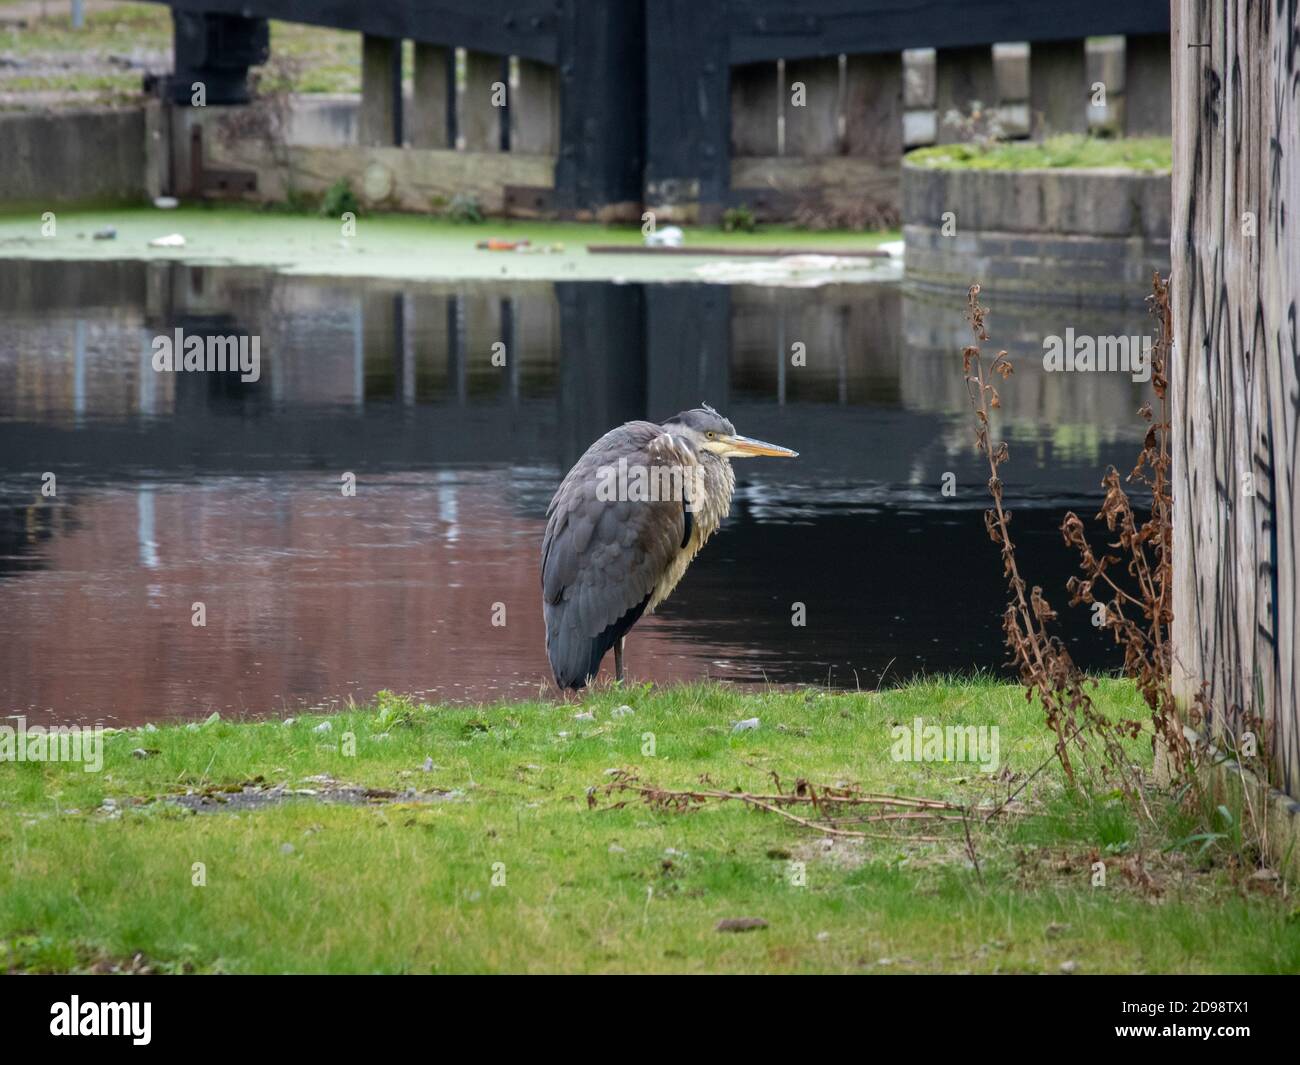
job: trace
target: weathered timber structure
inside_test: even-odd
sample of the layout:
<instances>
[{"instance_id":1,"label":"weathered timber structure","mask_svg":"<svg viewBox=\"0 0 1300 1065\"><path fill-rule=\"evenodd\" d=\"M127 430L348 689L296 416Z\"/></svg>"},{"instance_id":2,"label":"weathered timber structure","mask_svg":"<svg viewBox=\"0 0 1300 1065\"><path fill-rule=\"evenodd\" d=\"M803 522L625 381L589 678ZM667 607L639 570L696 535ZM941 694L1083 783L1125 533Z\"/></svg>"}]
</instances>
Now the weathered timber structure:
<instances>
[{"instance_id":1,"label":"weathered timber structure","mask_svg":"<svg viewBox=\"0 0 1300 1065\"><path fill-rule=\"evenodd\" d=\"M1293 0L1175 0L1173 50L1174 147L1172 269L1175 353L1172 376L1175 608L1173 664L1176 692L1190 705L1203 695L1210 733L1221 741L1264 727L1278 782L1291 796L1300 796L1300 576L1298 572L1300 500L1300 6Z\"/></svg>"},{"instance_id":2,"label":"weathered timber structure","mask_svg":"<svg viewBox=\"0 0 1300 1065\"><path fill-rule=\"evenodd\" d=\"M759 217L794 217L838 225L898 221L900 161L905 145L964 138L970 111L1001 116L1016 132L1083 131L1100 122L1133 132L1167 132L1169 121L1168 5L1166 0L1094 0L1082 5L1035 0L641 0L393 0L365 4L342 0L167 0L175 15L175 68L162 93L174 110L188 109L194 83L203 83L209 105L241 105L248 99L244 73L267 55L267 18L308 23L363 33L363 91L353 148L440 153L405 161L387 157L394 206L409 208L450 184L432 171L477 175L484 206L503 213L636 218L646 208L663 220L709 220L742 204ZM225 195L258 183L257 166L242 183L230 174L240 160L217 160L211 136L199 134L217 177L209 180L193 162L192 129L205 123L182 120L170 167L176 193ZM414 41L414 93L403 103L400 42ZM291 157L288 165L304 169L308 187L325 180L318 159ZM342 159L342 176L364 176L369 156ZM1125 37L1121 55L1095 44L1104 35ZM504 107L495 88L511 85ZM529 156L534 162L515 168L514 156ZM449 152L471 157L456 168Z\"/></svg>"}]
</instances>

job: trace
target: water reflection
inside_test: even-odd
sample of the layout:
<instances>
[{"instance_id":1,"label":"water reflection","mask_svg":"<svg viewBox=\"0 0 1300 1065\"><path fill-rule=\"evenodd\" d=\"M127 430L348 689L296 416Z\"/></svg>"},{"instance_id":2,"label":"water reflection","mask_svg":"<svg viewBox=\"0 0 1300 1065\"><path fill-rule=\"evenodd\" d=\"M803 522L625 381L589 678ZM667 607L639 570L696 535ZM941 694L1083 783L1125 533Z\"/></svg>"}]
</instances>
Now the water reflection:
<instances>
[{"instance_id":1,"label":"water reflection","mask_svg":"<svg viewBox=\"0 0 1300 1065\"><path fill-rule=\"evenodd\" d=\"M917 672L999 665L999 567L981 526L986 475L974 454L957 352L967 340L960 307L907 298L893 285L835 285L808 290L686 285L328 282L163 263L5 263L0 272L0 707L60 719L136 721L173 715L264 711L367 697L381 686L464 700L536 693L545 681L536 559L546 504L562 472L609 426L710 401L746 432L799 449L798 462L738 464L741 484L731 519L660 614L638 628L628 646L633 675L657 681L711 675L743 682L889 683ZM994 310L990 330L1017 360L994 431L1013 442L1013 463L1004 469L1025 567L1049 589L1060 588L1072 569L1055 529L1064 506L1094 509L1101 468L1132 464L1143 387L1118 374L1044 374L1040 362L1045 333L1147 333L1143 316ZM260 380L244 384L236 374L154 372L151 339L179 328L187 334L260 336ZM1067 631L1079 659L1094 666L1114 664L1114 654L1080 616ZM807 627L790 625L792 603L806 604ZM193 603L205 603L207 626L190 625ZM506 604L506 627L490 625L495 602ZM45 472L58 478L53 499L40 492ZM957 477L954 498L939 491L946 472ZM356 475L355 497L340 491L347 473Z\"/></svg>"}]
</instances>

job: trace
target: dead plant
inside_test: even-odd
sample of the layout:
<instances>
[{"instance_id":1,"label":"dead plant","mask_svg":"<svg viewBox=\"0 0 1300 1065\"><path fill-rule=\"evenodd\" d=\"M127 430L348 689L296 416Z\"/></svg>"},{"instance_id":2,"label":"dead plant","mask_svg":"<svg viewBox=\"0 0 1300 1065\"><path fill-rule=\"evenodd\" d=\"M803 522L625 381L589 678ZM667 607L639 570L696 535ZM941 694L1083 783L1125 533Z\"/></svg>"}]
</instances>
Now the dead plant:
<instances>
[{"instance_id":1,"label":"dead plant","mask_svg":"<svg viewBox=\"0 0 1300 1065\"><path fill-rule=\"evenodd\" d=\"M1153 741L1164 746L1173 776L1181 779L1190 767L1191 753L1182 731L1171 688L1169 628L1172 622L1172 518L1167 371L1172 340L1167 282L1155 274L1149 306L1158 328L1151 354L1155 409L1147 402L1138 413L1148 423L1142 450L1127 480L1152 493L1150 515L1140 520L1115 468L1108 468L1101 483L1106 493L1097 518L1115 538L1099 552L1089 542L1082 519L1070 511L1060 526L1066 544L1079 551L1081 576L1069 580L1070 606L1099 604L1102 623L1124 649L1124 673L1134 679L1151 712ZM990 414L1001 405L995 381L1010 377L1014 369L1004 349L988 363L979 345L987 341L986 310L979 302L980 285L969 290L967 315L976 341L963 350L963 370L976 421L976 447L988 460L992 508L984 514L987 533L1000 550L1010 599L1002 620L1006 644L1028 699L1038 699L1056 739L1055 754L1071 784L1076 784L1076 759L1093 774L1089 753L1097 748L1102 756L1095 770L1107 781L1142 799L1141 778L1127 755L1122 741L1145 731L1141 721L1111 721L1097 710L1088 690L1091 684L1051 628L1058 616L1038 585L1030 587L1020 572L1011 535L1012 512L1005 507L999 469L1010 457L1007 443L990 441Z\"/></svg>"}]
</instances>

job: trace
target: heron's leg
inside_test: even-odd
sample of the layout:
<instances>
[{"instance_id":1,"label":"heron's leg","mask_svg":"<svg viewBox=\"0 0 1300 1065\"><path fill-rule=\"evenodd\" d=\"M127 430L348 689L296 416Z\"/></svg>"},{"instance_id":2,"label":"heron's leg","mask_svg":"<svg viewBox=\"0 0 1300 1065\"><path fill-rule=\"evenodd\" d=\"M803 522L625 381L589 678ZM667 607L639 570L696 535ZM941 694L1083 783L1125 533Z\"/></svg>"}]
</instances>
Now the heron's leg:
<instances>
[{"instance_id":1,"label":"heron's leg","mask_svg":"<svg viewBox=\"0 0 1300 1065\"><path fill-rule=\"evenodd\" d=\"M624 677L624 661L623 657L624 647L624 638L620 637L614 647L616 680L623 681Z\"/></svg>"}]
</instances>

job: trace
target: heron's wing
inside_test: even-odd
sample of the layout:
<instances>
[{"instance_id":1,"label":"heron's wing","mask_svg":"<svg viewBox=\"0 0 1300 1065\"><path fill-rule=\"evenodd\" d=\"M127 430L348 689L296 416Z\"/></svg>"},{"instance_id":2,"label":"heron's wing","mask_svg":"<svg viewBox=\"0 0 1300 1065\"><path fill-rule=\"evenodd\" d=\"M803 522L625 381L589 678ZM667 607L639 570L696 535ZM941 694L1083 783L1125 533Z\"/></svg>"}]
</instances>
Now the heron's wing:
<instances>
[{"instance_id":1,"label":"heron's wing","mask_svg":"<svg viewBox=\"0 0 1300 1065\"><path fill-rule=\"evenodd\" d=\"M597 671L602 657L640 616L655 585L687 538L689 516L680 500L620 499L617 488L620 459L631 477L635 469L691 464L695 460L687 445L651 422L630 422L607 434L591 446L565 478L550 505L542 559L542 581L548 652L558 684L578 687Z\"/></svg>"}]
</instances>

